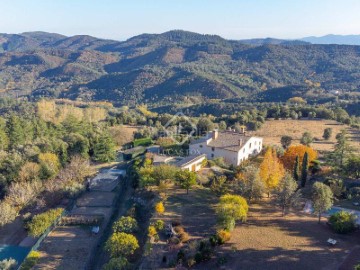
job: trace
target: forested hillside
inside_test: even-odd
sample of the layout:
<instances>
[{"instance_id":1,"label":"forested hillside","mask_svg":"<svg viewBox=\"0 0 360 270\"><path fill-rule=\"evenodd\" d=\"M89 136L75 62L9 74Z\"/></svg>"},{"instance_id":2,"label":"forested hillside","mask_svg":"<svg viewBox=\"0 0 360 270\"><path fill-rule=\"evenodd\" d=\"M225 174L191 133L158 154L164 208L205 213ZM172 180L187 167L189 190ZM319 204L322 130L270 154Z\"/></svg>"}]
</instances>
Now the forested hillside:
<instances>
[{"instance_id":1,"label":"forested hillside","mask_svg":"<svg viewBox=\"0 0 360 270\"><path fill-rule=\"evenodd\" d=\"M347 95L349 100L355 100L359 97L360 81L360 46L328 45L312 45L305 42L281 42L277 40L269 40L265 42L234 41L226 40L218 36L204 35L182 31L171 31L159 35L146 34L134 37L124 42L98 39L90 36L81 36L67 37L60 35L41 32L26 33L18 35L0 34L0 95L5 96L16 96L37 97L42 96L89 100L107 100L119 105L131 105L146 103L158 106L172 104L174 100L182 103L195 104L213 99L226 99L241 98L249 101L282 101L300 94L309 102L320 103L332 101Z\"/></svg>"}]
</instances>

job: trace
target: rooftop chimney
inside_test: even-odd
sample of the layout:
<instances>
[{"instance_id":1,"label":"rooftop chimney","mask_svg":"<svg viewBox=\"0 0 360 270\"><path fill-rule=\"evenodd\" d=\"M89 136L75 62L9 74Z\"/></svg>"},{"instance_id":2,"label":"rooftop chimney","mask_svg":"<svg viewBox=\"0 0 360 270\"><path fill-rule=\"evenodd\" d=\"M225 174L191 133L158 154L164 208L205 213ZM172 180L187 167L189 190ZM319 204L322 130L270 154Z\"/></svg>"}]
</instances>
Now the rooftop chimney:
<instances>
[{"instance_id":1,"label":"rooftop chimney","mask_svg":"<svg viewBox=\"0 0 360 270\"><path fill-rule=\"evenodd\" d=\"M241 126L240 129L240 133L245 134L246 132L246 127L245 126Z\"/></svg>"},{"instance_id":2,"label":"rooftop chimney","mask_svg":"<svg viewBox=\"0 0 360 270\"><path fill-rule=\"evenodd\" d=\"M243 140L241 138L239 141L239 145L240 147L243 143Z\"/></svg>"},{"instance_id":3,"label":"rooftop chimney","mask_svg":"<svg viewBox=\"0 0 360 270\"><path fill-rule=\"evenodd\" d=\"M215 129L212 133L212 139L215 140L218 138L218 133L219 133L217 129Z\"/></svg>"}]
</instances>

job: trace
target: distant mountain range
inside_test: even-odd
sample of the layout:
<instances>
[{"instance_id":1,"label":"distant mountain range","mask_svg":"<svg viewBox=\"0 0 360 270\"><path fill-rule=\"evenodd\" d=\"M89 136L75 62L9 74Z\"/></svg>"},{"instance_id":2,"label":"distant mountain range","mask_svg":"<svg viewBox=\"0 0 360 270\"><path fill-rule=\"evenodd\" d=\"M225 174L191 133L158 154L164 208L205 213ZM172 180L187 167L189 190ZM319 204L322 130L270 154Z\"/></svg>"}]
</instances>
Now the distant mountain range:
<instances>
[{"instance_id":1,"label":"distant mountain range","mask_svg":"<svg viewBox=\"0 0 360 270\"><path fill-rule=\"evenodd\" d=\"M328 44L347 45L360 45L360 35L333 35L331 34L326 36L318 37L313 36L292 40L279 39L271 38L250 39L244 40L239 40L245 44L262 45L266 44L283 45L294 45L317 44L325 44L330 45Z\"/></svg>"},{"instance_id":2,"label":"distant mountain range","mask_svg":"<svg viewBox=\"0 0 360 270\"><path fill-rule=\"evenodd\" d=\"M294 95L306 95L312 98L330 95L330 90L356 91L360 90L360 46L326 45L313 45L304 40L257 39L236 41L228 40L216 35L205 35L179 30L158 34L145 34L133 37L125 41L106 40L84 35L69 37L57 34L42 32L32 32L20 34L0 34L0 96L46 96L88 100L109 100L120 105L131 105L142 103L162 105L177 102L197 103L212 99L222 99L245 98L260 101L283 101L282 97L288 98Z\"/></svg>"},{"instance_id":3,"label":"distant mountain range","mask_svg":"<svg viewBox=\"0 0 360 270\"><path fill-rule=\"evenodd\" d=\"M331 44L350 45L360 45L360 35L334 35L330 34L325 36L319 37L314 37L314 36L302 38L301 40L307 42L314 44Z\"/></svg>"}]
</instances>

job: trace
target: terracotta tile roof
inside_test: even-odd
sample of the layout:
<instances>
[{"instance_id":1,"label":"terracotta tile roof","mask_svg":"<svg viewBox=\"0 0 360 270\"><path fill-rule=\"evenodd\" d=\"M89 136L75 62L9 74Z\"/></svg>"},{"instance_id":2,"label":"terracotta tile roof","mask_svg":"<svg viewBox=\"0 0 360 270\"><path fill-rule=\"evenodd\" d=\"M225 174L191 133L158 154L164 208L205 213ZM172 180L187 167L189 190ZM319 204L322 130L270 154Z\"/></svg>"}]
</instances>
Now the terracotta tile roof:
<instances>
[{"instance_id":1,"label":"terracotta tile roof","mask_svg":"<svg viewBox=\"0 0 360 270\"><path fill-rule=\"evenodd\" d=\"M209 133L208 136L200 138L192 142L192 144L204 143L208 140L210 140L209 144L206 146L211 147L225 149L231 151L237 152L241 150L242 148L252 136L247 136L241 133L239 133L232 131L218 131L218 136L215 140L209 138L212 138L213 133Z\"/></svg>"},{"instance_id":2,"label":"terracotta tile roof","mask_svg":"<svg viewBox=\"0 0 360 270\"><path fill-rule=\"evenodd\" d=\"M231 131L225 131L221 132L218 132L218 136L216 140L212 139L208 145L210 147L212 147L224 149L237 152L241 150L242 148L247 142L251 137L252 136L246 136L243 134Z\"/></svg>"}]
</instances>

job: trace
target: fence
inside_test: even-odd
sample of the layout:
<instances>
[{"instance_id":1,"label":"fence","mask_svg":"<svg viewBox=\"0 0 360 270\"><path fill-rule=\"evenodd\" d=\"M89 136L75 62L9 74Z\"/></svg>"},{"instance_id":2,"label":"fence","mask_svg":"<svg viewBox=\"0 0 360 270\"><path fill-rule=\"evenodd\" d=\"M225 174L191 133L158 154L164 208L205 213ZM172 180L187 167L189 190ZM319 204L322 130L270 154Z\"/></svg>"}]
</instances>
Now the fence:
<instances>
[{"instance_id":1,"label":"fence","mask_svg":"<svg viewBox=\"0 0 360 270\"><path fill-rule=\"evenodd\" d=\"M68 214L68 213L65 209L58 218L51 224L39 238L36 242L32 247L29 252L34 251L38 249L40 245L43 241L56 226L64 216ZM23 262L22 262L17 269L18 270L20 270L21 266L22 266ZM25 259L26 261L26 258Z\"/></svg>"}]
</instances>

